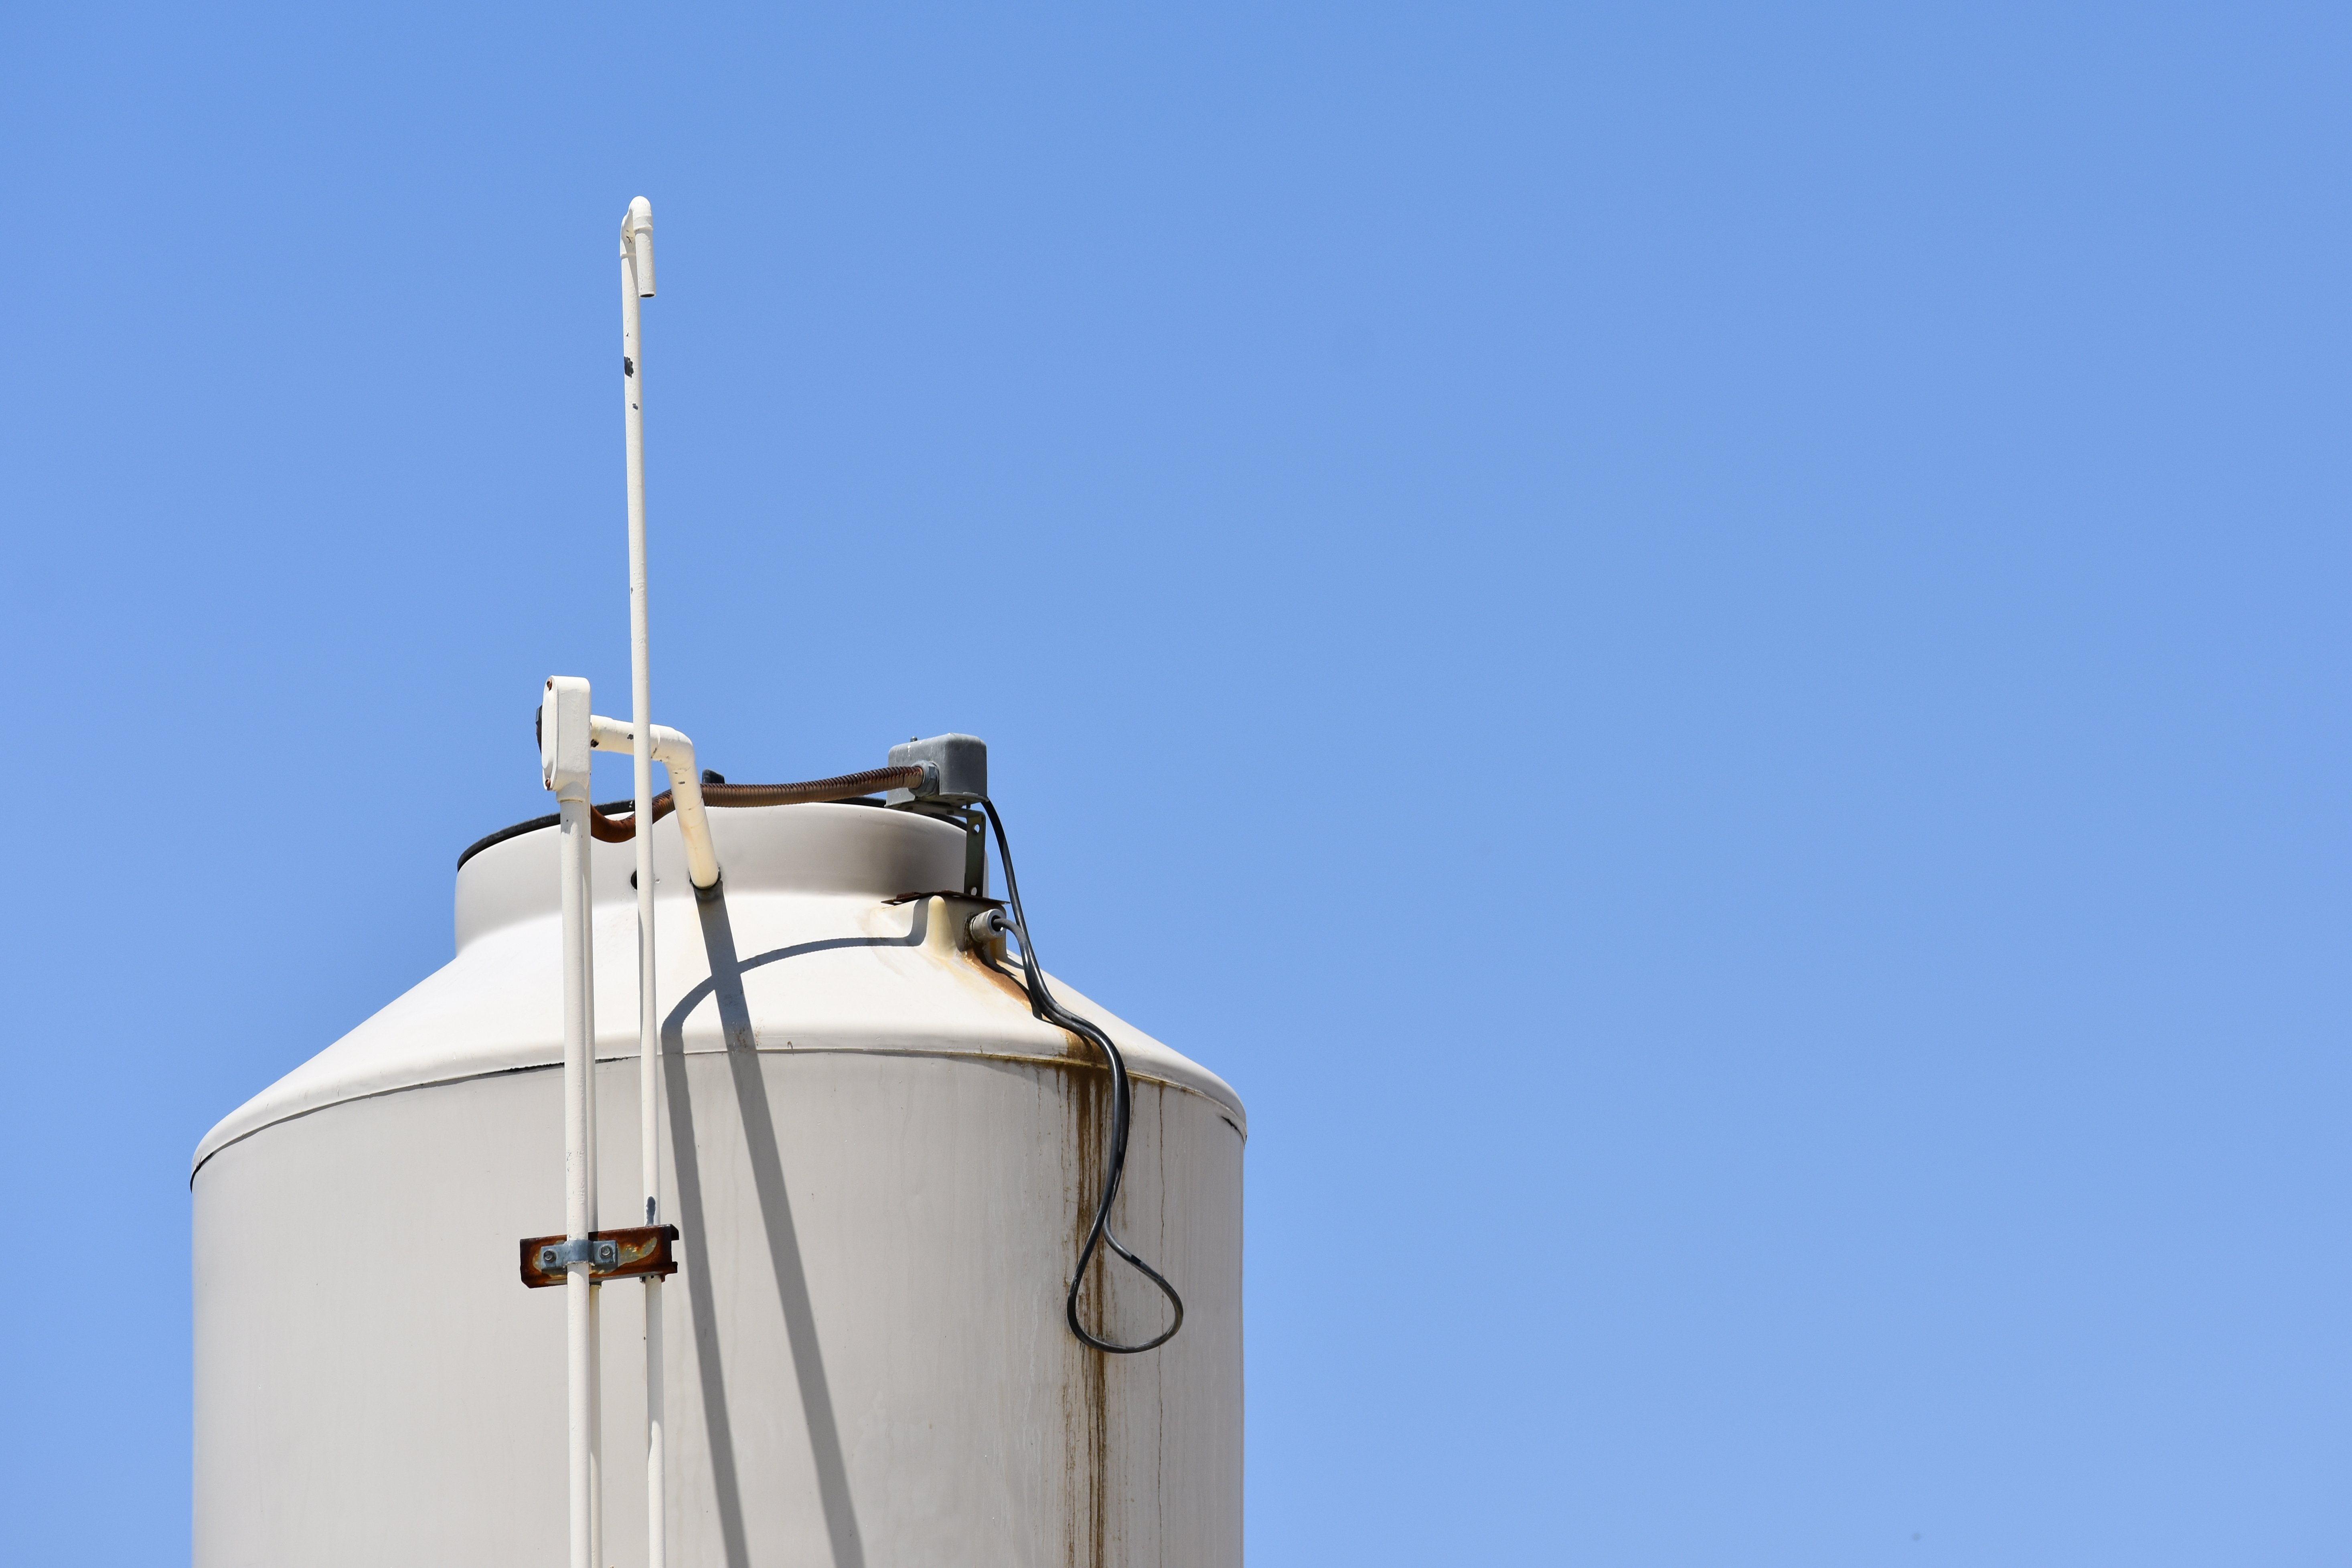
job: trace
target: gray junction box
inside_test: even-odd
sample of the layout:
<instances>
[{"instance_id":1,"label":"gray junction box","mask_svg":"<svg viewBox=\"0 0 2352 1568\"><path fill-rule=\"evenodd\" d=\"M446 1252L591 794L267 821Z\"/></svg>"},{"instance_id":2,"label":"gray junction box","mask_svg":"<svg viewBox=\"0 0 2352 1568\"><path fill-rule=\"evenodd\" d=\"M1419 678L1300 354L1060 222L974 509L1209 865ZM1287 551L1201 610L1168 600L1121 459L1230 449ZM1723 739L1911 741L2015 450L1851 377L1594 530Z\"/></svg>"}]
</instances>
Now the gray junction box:
<instances>
[{"instance_id":1,"label":"gray junction box","mask_svg":"<svg viewBox=\"0 0 2352 1568\"><path fill-rule=\"evenodd\" d=\"M912 790L890 790L885 802L898 807L921 800L969 805L988 795L986 742L973 735L952 732L892 746L888 754L888 765L895 767L920 763L930 771L925 782Z\"/></svg>"}]
</instances>

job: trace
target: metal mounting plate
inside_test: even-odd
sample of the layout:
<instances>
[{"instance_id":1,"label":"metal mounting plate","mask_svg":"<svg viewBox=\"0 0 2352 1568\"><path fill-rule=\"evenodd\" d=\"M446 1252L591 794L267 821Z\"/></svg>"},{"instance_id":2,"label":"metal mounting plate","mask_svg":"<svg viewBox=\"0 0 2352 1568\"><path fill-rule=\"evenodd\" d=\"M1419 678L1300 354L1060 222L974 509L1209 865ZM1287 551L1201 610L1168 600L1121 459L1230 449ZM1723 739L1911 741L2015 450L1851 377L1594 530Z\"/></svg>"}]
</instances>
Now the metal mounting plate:
<instances>
[{"instance_id":1,"label":"metal mounting plate","mask_svg":"<svg viewBox=\"0 0 2352 1568\"><path fill-rule=\"evenodd\" d=\"M561 1235L524 1238L520 1245L520 1278L527 1287L537 1289L564 1284L572 1257L584 1254L590 1265L590 1278L595 1283L615 1279L673 1275L677 1270L671 1246L680 1235L675 1225L596 1231L591 1237L576 1243Z\"/></svg>"}]
</instances>

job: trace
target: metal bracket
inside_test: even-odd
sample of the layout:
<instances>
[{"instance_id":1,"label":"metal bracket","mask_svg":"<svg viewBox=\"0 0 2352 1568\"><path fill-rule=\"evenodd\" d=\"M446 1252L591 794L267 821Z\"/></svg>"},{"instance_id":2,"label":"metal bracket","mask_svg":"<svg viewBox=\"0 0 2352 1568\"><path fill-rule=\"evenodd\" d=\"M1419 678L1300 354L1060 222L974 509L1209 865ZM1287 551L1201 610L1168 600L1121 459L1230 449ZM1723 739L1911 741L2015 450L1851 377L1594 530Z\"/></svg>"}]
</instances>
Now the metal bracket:
<instances>
[{"instance_id":1,"label":"metal bracket","mask_svg":"<svg viewBox=\"0 0 2352 1568\"><path fill-rule=\"evenodd\" d=\"M573 1262L588 1263L592 1283L614 1279L672 1275L677 1270L671 1246L680 1234L674 1225L593 1232L588 1238L570 1239L562 1235L525 1238L520 1244L521 1281L529 1288L545 1288L564 1283Z\"/></svg>"},{"instance_id":2,"label":"metal bracket","mask_svg":"<svg viewBox=\"0 0 2352 1568\"><path fill-rule=\"evenodd\" d=\"M611 1240L599 1240L592 1238L569 1239L539 1247L536 1268L542 1273L553 1273L566 1269L573 1263L583 1262L608 1269L618 1264L618 1244Z\"/></svg>"},{"instance_id":3,"label":"metal bracket","mask_svg":"<svg viewBox=\"0 0 2352 1568\"><path fill-rule=\"evenodd\" d=\"M962 898L985 898L986 874L985 816L978 807L959 807L930 800L918 800L903 809L910 810L913 814L956 824L965 834L965 862Z\"/></svg>"}]
</instances>

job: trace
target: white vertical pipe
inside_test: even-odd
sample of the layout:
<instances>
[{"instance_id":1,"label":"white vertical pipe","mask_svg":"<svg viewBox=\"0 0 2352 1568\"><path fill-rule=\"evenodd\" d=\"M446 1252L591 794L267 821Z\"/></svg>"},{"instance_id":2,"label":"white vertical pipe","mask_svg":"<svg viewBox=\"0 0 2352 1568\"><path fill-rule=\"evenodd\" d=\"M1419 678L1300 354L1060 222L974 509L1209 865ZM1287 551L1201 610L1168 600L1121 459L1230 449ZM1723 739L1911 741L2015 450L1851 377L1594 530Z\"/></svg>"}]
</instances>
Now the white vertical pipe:
<instances>
[{"instance_id":1,"label":"white vertical pipe","mask_svg":"<svg viewBox=\"0 0 2352 1568\"><path fill-rule=\"evenodd\" d=\"M598 1176L600 1171L595 1061L596 1027L594 1019L593 849L580 857L581 901L585 914L586 935L581 958L587 1047L584 1083L586 1151L584 1192L587 1234L592 1235L600 1227ZM602 1384L601 1287L592 1278L588 1289L588 1492L590 1502L589 1531L591 1563L600 1568L605 1566L601 1458L603 1430Z\"/></svg>"},{"instance_id":2,"label":"white vertical pipe","mask_svg":"<svg viewBox=\"0 0 2352 1568\"><path fill-rule=\"evenodd\" d=\"M646 1394L648 1415L647 1448L647 1568L664 1568L666 1562L666 1499L664 1405L665 1368L663 1352L663 1282L659 1276L648 1276L645 1287Z\"/></svg>"},{"instance_id":3,"label":"white vertical pipe","mask_svg":"<svg viewBox=\"0 0 2352 1568\"><path fill-rule=\"evenodd\" d=\"M559 797L559 874L562 917L562 1010L564 1032L564 1181L567 1240L576 1244L591 1239L595 1227L594 1042L590 779L594 729L589 682L560 676L547 680L538 721L543 781ZM590 1260L573 1258L566 1268L568 1540L571 1568L595 1568L601 1553L598 1446L597 1311Z\"/></svg>"},{"instance_id":4,"label":"white vertical pipe","mask_svg":"<svg viewBox=\"0 0 2352 1568\"><path fill-rule=\"evenodd\" d=\"M574 1241L586 1238L593 1228L591 1204L588 1088L593 1061L591 994L585 980L589 943L585 871L588 859L589 806L583 787L577 799L560 798L559 825L563 926L565 1065L565 1172L567 1237ZM590 1264L576 1259L566 1268L569 1536L571 1568L595 1568L591 1442L593 1383Z\"/></svg>"},{"instance_id":5,"label":"white vertical pipe","mask_svg":"<svg viewBox=\"0 0 2352 1568\"><path fill-rule=\"evenodd\" d=\"M601 1454L603 1421L601 1364L601 1285L592 1283L589 1288L588 1329L591 1349L589 1360L589 1492L591 1508L589 1528L591 1563L600 1568L608 1562L604 1552Z\"/></svg>"},{"instance_id":6,"label":"white vertical pipe","mask_svg":"<svg viewBox=\"0 0 2352 1568\"><path fill-rule=\"evenodd\" d=\"M630 592L634 809L638 947L639 1097L641 1170L646 1226L659 1225L658 1116L658 1018L656 977L652 811L653 725L650 713L649 616L642 409L643 365L639 300L655 293L650 204L638 196L625 216L620 242ZM645 1280L646 1464L648 1568L666 1568L666 1468L660 1278Z\"/></svg>"}]
</instances>

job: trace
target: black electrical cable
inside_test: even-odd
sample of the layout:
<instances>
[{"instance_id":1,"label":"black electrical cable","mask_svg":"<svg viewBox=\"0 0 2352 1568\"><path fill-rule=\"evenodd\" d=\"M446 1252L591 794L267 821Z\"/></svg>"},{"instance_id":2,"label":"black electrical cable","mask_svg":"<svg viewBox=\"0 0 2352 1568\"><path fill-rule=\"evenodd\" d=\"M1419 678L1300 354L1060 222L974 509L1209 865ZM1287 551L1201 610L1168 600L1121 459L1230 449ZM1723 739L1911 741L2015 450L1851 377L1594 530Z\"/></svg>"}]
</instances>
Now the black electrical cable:
<instances>
[{"instance_id":1,"label":"black electrical cable","mask_svg":"<svg viewBox=\"0 0 2352 1568\"><path fill-rule=\"evenodd\" d=\"M1014 934L1019 940L1028 994L1036 1017L1091 1041L1103 1052L1110 1068L1113 1094L1112 1130L1105 1181L1088 1234L1079 1253L1065 1305L1068 1328L1084 1344L1108 1353L1136 1353L1155 1349L1174 1337L1183 1322L1184 1304L1173 1286L1118 1237L1109 1226L1109 1214L1120 1184L1131 1122L1131 1090L1124 1058L1107 1033L1087 1020L1066 1011L1051 994L1029 936L1005 830L992 801L983 796L980 800L992 826L1004 874ZM1104 1242L1161 1290L1174 1309L1174 1319L1159 1336L1139 1344L1118 1344L1097 1337L1081 1323L1078 1310L1078 1294L1097 1245Z\"/></svg>"}]
</instances>

